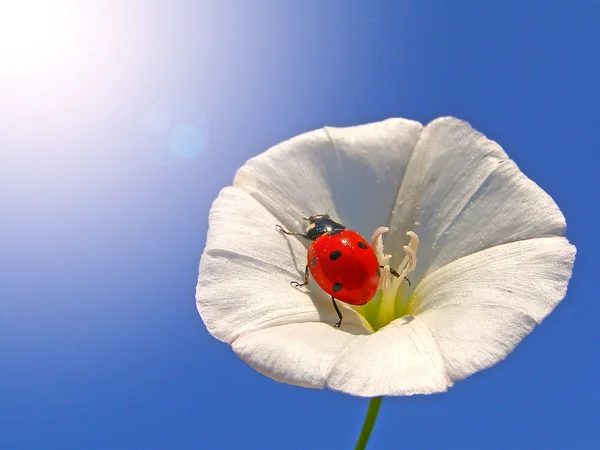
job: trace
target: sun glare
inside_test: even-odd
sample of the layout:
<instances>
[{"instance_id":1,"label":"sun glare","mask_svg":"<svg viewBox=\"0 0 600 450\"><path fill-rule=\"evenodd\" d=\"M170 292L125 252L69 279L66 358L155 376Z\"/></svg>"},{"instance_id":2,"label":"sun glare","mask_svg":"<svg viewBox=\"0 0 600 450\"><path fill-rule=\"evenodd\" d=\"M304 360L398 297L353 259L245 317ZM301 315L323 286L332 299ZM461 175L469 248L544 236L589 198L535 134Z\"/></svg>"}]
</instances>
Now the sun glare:
<instances>
[{"instance_id":1,"label":"sun glare","mask_svg":"<svg viewBox=\"0 0 600 450\"><path fill-rule=\"evenodd\" d=\"M72 57L77 41L74 31L77 25L76 16L73 6L64 1L22 0L20 1L9 1L0 3L0 70L2 78L8 78L8 82L30 82L57 75L61 73Z\"/></svg>"},{"instance_id":2,"label":"sun glare","mask_svg":"<svg viewBox=\"0 0 600 450\"><path fill-rule=\"evenodd\" d=\"M123 109L117 103L131 97L133 89L143 76L140 62L146 55L139 43L149 42L148 31L138 11L127 2L108 0L97 2L70 0L0 0L0 114L4 126L14 134L50 131L55 138L68 136L74 128L91 127Z\"/></svg>"}]
</instances>

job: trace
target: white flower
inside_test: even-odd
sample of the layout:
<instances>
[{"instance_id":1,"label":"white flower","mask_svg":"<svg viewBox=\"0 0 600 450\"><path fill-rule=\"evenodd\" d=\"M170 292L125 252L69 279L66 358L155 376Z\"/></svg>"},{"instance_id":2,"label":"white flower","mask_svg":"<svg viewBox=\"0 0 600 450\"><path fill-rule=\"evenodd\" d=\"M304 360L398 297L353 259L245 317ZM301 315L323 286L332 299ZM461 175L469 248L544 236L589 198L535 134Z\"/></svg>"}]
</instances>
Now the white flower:
<instances>
[{"instance_id":1,"label":"white flower","mask_svg":"<svg viewBox=\"0 0 600 450\"><path fill-rule=\"evenodd\" d=\"M564 237L565 219L554 202L541 188L525 177L498 145L455 118L440 118L425 126L401 118L350 128L325 128L293 138L248 161L237 173L232 187L223 189L211 208L206 248L202 256L197 291L197 308L211 335L231 345L237 355L258 371L278 381L314 388L328 388L360 396L399 395L440 392L460 380L505 358L526 335L554 309L565 294L576 250ZM276 224L294 231L304 231L303 215L325 213L368 238L382 225L390 228L383 238L391 267L398 267L405 256L406 235L410 230L420 237L417 265L409 276L411 284L399 281L390 306L382 303L383 289L366 306L353 308L338 301L344 317L340 331L332 326L338 320L330 298L312 280L304 290L291 287L289 281L302 279L309 242L279 233ZM380 260L386 256L378 247Z\"/></svg>"}]
</instances>

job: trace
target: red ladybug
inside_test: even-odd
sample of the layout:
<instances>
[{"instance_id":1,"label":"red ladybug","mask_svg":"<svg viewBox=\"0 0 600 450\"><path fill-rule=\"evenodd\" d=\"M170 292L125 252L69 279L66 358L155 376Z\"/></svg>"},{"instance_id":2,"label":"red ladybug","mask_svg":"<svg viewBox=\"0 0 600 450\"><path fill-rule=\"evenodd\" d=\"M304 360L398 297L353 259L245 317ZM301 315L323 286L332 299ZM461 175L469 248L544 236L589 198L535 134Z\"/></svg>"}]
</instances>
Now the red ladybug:
<instances>
[{"instance_id":1,"label":"red ladybug","mask_svg":"<svg viewBox=\"0 0 600 450\"><path fill-rule=\"evenodd\" d=\"M334 327L339 328L342 322L342 315L335 301L337 299L343 302L354 305L363 305L369 302L377 291L381 275L381 267L370 244L357 233L334 221L326 213L305 218L309 223L305 233L290 232L277 225L278 229L287 235L296 235L313 241L308 250L306 266L303 283L291 282L294 287L304 286L308 283L309 271L319 286L332 297L333 305L339 318ZM392 275L399 276L396 272L392 270Z\"/></svg>"}]
</instances>

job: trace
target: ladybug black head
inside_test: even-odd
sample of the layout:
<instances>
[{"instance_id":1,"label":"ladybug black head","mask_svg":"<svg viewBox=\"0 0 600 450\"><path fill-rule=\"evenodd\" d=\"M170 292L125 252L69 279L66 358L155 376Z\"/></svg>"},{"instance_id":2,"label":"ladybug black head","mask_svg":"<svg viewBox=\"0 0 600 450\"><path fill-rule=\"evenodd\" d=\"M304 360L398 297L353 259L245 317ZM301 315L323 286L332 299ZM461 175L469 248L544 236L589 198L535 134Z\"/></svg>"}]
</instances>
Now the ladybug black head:
<instances>
[{"instance_id":1,"label":"ladybug black head","mask_svg":"<svg viewBox=\"0 0 600 450\"><path fill-rule=\"evenodd\" d=\"M326 233L332 232L335 230L343 230L347 228L339 223L332 220L328 214L321 214L319 215L312 215L305 219L310 223L306 230L306 236L308 239L315 240L322 235Z\"/></svg>"},{"instance_id":2,"label":"ladybug black head","mask_svg":"<svg viewBox=\"0 0 600 450\"><path fill-rule=\"evenodd\" d=\"M304 218L304 220L306 220L310 222L311 224L319 220L324 219L330 219L330 216L327 214L321 214L319 215L312 215L307 218Z\"/></svg>"}]
</instances>

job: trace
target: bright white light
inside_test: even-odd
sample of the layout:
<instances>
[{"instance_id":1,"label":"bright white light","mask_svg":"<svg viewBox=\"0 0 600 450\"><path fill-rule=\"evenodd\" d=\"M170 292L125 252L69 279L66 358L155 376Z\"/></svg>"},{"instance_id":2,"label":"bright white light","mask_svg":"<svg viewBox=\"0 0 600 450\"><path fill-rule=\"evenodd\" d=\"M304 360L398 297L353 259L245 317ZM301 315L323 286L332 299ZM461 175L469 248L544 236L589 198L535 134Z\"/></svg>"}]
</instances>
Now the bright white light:
<instances>
[{"instance_id":1,"label":"bright white light","mask_svg":"<svg viewBox=\"0 0 600 450\"><path fill-rule=\"evenodd\" d=\"M144 77L142 61L148 58L153 27L154 15L142 21L144 9L131 6L132 2L117 0L87 1L71 0L0 0L0 118L0 124L14 135L28 136L32 139L44 135L45 140L65 139L76 130L91 129L128 111L127 106L134 104L135 88Z\"/></svg>"},{"instance_id":2,"label":"bright white light","mask_svg":"<svg viewBox=\"0 0 600 450\"><path fill-rule=\"evenodd\" d=\"M76 48L77 42L75 32L77 27L76 12L74 5L67 1L27 0L16 0L0 2L0 67L1 77L9 82L38 81L44 78L60 75L71 58Z\"/></svg>"}]
</instances>

